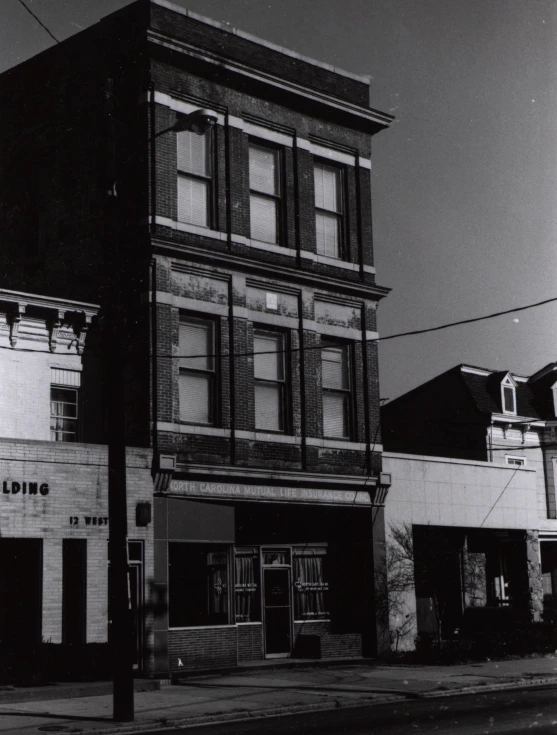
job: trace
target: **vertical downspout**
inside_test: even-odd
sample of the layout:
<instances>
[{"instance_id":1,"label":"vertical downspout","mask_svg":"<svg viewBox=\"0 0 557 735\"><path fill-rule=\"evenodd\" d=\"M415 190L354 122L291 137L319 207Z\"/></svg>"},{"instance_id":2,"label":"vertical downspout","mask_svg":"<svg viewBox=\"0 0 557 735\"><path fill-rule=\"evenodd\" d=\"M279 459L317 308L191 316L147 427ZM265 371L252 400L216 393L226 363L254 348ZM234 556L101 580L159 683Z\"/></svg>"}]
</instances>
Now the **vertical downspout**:
<instances>
[{"instance_id":1,"label":"vertical downspout","mask_svg":"<svg viewBox=\"0 0 557 735\"><path fill-rule=\"evenodd\" d=\"M150 230L151 234L155 234L156 230L157 197L156 176L156 149L155 126L156 119L155 94L154 85L150 84L150 91L149 103L150 111L150 123L149 127L150 149L150 207L151 211L150 222Z\"/></svg>"},{"instance_id":2,"label":"vertical downspout","mask_svg":"<svg viewBox=\"0 0 557 735\"><path fill-rule=\"evenodd\" d=\"M152 275L151 292L151 334L152 356L152 420L153 430L152 439L154 462L158 463L158 369L157 346L157 262L154 257L151 264Z\"/></svg>"},{"instance_id":3,"label":"vertical downspout","mask_svg":"<svg viewBox=\"0 0 557 735\"><path fill-rule=\"evenodd\" d=\"M305 375L304 328L303 330L304 314L304 304L302 292L300 291L298 297L299 333L299 363L300 407L301 453L301 463L303 471L307 469L307 445L306 440L307 430L306 426ZM293 164L294 202L294 212L295 244L296 250L297 268L301 269L302 265L301 252L300 219L299 184L299 177L298 154L297 133L295 133L293 138L292 157Z\"/></svg>"},{"instance_id":4,"label":"vertical downspout","mask_svg":"<svg viewBox=\"0 0 557 735\"><path fill-rule=\"evenodd\" d=\"M372 459L371 442L370 419L369 415L370 409L369 383L367 347L367 330L366 307L365 302L362 306L361 318L362 336L362 364L364 383L364 417L365 433L366 455L366 473L369 479L372 473ZM376 438L379 430L379 423L374 437Z\"/></svg>"},{"instance_id":5,"label":"vertical downspout","mask_svg":"<svg viewBox=\"0 0 557 735\"><path fill-rule=\"evenodd\" d=\"M236 424L235 417L236 410L235 391L235 366L234 311L234 285L232 276L229 281L228 292L229 344L228 348L230 398L230 461L233 466L236 462L236 439L235 428ZM225 190L227 247L230 252L232 248L231 170L230 151L230 132L229 115L227 111L225 129Z\"/></svg>"}]
</instances>

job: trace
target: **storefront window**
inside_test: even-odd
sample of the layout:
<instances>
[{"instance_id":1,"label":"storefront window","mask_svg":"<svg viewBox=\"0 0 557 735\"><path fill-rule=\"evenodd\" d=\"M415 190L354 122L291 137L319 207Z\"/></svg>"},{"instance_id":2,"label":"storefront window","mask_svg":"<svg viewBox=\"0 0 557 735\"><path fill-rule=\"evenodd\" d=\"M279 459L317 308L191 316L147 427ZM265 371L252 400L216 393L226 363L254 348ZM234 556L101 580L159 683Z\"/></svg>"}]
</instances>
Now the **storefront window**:
<instances>
[{"instance_id":1,"label":"storefront window","mask_svg":"<svg viewBox=\"0 0 557 735\"><path fill-rule=\"evenodd\" d=\"M180 627L228 624L229 599L228 566L229 551L227 547L214 544L199 544L175 542L169 544L169 627Z\"/></svg>"},{"instance_id":2,"label":"storefront window","mask_svg":"<svg viewBox=\"0 0 557 735\"><path fill-rule=\"evenodd\" d=\"M258 554L256 549L237 549L235 559L235 618L237 623L251 622L260 620L259 572Z\"/></svg>"},{"instance_id":3,"label":"storefront window","mask_svg":"<svg viewBox=\"0 0 557 735\"><path fill-rule=\"evenodd\" d=\"M327 607L329 586L324 577L325 549L302 549L293 551L294 598L295 620L314 620L325 619L329 617Z\"/></svg>"}]
</instances>

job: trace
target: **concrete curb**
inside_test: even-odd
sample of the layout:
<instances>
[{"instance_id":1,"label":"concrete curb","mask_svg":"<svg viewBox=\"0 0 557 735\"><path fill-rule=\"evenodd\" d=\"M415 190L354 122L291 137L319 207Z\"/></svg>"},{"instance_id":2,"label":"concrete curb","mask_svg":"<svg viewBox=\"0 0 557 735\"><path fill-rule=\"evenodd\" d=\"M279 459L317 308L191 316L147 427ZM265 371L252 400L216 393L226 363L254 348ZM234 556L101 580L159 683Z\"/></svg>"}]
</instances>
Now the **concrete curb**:
<instances>
[{"instance_id":1,"label":"concrete curb","mask_svg":"<svg viewBox=\"0 0 557 735\"><path fill-rule=\"evenodd\" d=\"M141 723L125 724L112 728L80 730L80 735L128 735L155 730L162 733L178 728L193 728L203 725L243 722L251 720L314 712L333 711L340 709L350 709L364 706L371 707L389 702L416 699L444 698L466 694L483 693L492 691L520 689L551 684L557 685L557 677L547 677L538 679L518 680L511 682L496 684L483 684L446 690L437 690L421 693L392 690L370 691L370 700L366 702L364 697L358 701L333 705L329 702L317 703L313 705L295 705L266 708L240 714L235 712L175 719L161 717L158 721ZM167 721L162 725L162 718Z\"/></svg>"}]
</instances>

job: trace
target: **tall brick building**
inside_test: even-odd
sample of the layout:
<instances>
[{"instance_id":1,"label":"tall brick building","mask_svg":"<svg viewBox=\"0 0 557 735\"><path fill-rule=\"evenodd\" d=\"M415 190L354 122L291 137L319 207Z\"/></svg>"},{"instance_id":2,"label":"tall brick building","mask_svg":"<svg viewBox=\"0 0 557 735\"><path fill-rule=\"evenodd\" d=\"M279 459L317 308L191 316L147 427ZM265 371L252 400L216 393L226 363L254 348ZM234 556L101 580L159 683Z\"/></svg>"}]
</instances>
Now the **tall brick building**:
<instances>
[{"instance_id":1,"label":"tall brick building","mask_svg":"<svg viewBox=\"0 0 557 735\"><path fill-rule=\"evenodd\" d=\"M154 577L145 565L143 584L157 602L155 620L145 637L150 646L145 670L163 672L288 655L324 656L374 654L388 646L385 621L374 600L374 581L384 534L383 509L386 481L381 475L376 327L376 306L389 290L376 284L372 242L371 193L371 137L388 126L392 118L369 107L369 81L299 55L191 13L162 0L139 0L76 36L5 73L0 79L3 108L2 135L0 288L100 304L106 315L118 294L128 445L152 457ZM105 441L101 390L97 441Z\"/></svg>"}]
</instances>

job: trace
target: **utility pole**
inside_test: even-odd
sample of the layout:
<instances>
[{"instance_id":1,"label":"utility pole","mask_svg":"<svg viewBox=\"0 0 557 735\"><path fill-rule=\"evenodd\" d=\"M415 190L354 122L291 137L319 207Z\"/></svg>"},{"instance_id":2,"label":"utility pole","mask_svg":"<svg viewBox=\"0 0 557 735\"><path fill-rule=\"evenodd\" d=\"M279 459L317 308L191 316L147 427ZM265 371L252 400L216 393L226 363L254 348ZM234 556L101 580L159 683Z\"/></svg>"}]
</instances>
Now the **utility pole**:
<instances>
[{"instance_id":1,"label":"utility pole","mask_svg":"<svg viewBox=\"0 0 557 735\"><path fill-rule=\"evenodd\" d=\"M134 691L132 649L132 635L129 593L128 566L126 468L126 427L121 345L124 331L125 317L122 307L122 291L121 264L119 255L120 217L117 183L114 83L112 79L106 79L105 93L107 120L108 166L105 199L105 266L109 284L104 297L103 339L108 420L108 490L109 534L109 642L113 680L113 720L120 722L134 721Z\"/></svg>"}]
</instances>

